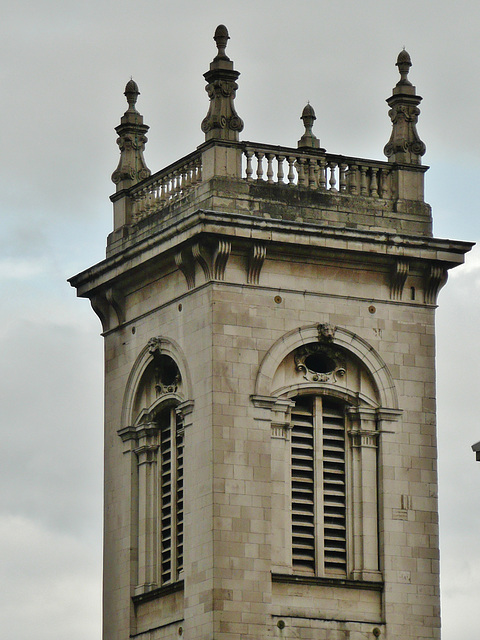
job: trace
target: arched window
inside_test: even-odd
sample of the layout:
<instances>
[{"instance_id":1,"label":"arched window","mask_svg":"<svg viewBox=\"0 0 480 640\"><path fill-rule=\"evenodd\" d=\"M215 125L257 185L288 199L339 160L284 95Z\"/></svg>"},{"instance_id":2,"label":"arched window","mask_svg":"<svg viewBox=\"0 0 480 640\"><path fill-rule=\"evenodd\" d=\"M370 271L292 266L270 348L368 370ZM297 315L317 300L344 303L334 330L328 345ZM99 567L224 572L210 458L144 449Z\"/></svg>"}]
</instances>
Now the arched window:
<instances>
[{"instance_id":1,"label":"arched window","mask_svg":"<svg viewBox=\"0 0 480 640\"><path fill-rule=\"evenodd\" d=\"M257 410L256 417L263 425L267 419L271 424L272 447L272 573L281 581L293 574L311 579L328 579L382 581L379 563L378 480L378 448L380 436L399 416L395 387L387 367L373 348L352 332L325 324L306 327L290 332L276 342L264 358L257 375L256 394L251 398Z\"/></svg>"},{"instance_id":2,"label":"arched window","mask_svg":"<svg viewBox=\"0 0 480 640\"><path fill-rule=\"evenodd\" d=\"M133 424L120 430L119 434L125 442L129 443L133 458L132 474L133 478L133 530L137 532L135 560L136 577L135 595L142 596L148 593L153 595L164 586L177 584L183 577L184 526L184 428L194 404L185 399L185 383L179 368L165 340L155 337L148 344L133 370L125 402Z\"/></svg>"}]
</instances>

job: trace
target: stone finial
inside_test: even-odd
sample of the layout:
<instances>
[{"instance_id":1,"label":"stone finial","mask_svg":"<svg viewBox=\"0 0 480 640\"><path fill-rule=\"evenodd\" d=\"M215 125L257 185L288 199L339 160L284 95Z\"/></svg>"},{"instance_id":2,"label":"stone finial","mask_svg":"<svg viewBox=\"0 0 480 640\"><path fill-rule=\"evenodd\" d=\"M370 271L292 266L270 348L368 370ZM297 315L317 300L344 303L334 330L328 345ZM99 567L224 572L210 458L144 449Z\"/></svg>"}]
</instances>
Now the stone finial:
<instances>
[{"instance_id":1,"label":"stone finial","mask_svg":"<svg viewBox=\"0 0 480 640\"><path fill-rule=\"evenodd\" d=\"M218 49L218 53L211 63L210 68L204 75L207 82L206 90L210 100L209 110L201 125L206 140L217 139L235 141L239 140L239 132L243 130L243 122L236 112L234 104L235 97L238 86L236 81L241 73L234 70L233 63L227 56L225 51L229 37L227 28L223 25L219 25L215 32L214 39Z\"/></svg>"},{"instance_id":2,"label":"stone finial","mask_svg":"<svg viewBox=\"0 0 480 640\"><path fill-rule=\"evenodd\" d=\"M384 153L390 162L395 162L405 164L421 164L421 158L426 152L425 144L421 140L416 129L420 110L418 106L423 98L416 94L416 89L408 79L408 74L412 64L410 56L405 49L398 55L396 64L400 74L400 79L394 88L392 96L386 100L390 108L389 113L392 123L392 131L390 139L384 149Z\"/></svg>"},{"instance_id":3,"label":"stone finial","mask_svg":"<svg viewBox=\"0 0 480 640\"><path fill-rule=\"evenodd\" d=\"M315 111L308 101L303 110L300 118L303 122L305 128L305 132L297 144L298 148L314 148L318 149L320 146L320 140L313 134L312 130L313 124L316 119Z\"/></svg>"},{"instance_id":4,"label":"stone finial","mask_svg":"<svg viewBox=\"0 0 480 640\"><path fill-rule=\"evenodd\" d=\"M218 60L221 59L226 60L230 60L226 55L225 51L227 43L230 38L227 29L225 25L219 25L216 29L213 38L215 40L218 51L218 53L214 60Z\"/></svg>"},{"instance_id":5,"label":"stone finial","mask_svg":"<svg viewBox=\"0 0 480 640\"><path fill-rule=\"evenodd\" d=\"M401 77L401 78L397 84L397 86L404 85L412 86L410 82L407 77L412 64L410 56L404 48L399 54L397 58L396 66L398 67Z\"/></svg>"},{"instance_id":6,"label":"stone finial","mask_svg":"<svg viewBox=\"0 0 480 640\"><path fill-rule=\"evenodd\" d=\"M146 134L149 129L143 122L143 116L136 110L136 103L140 92L136 83L131 78L125 88L124 94L127 100L128 108L122 117L120 125L115 128L118 135L117 142L120 149L120 157L118 165L112 176L112 181L117 185L117 191L127 188L151 175L151 171L147 168L143 154L147 139Z\"/></svg>"},{"instance_id":7,"label":"stone finial","mask_svg":"<svg viewBox=\"0 0 480 640\"><path fill-rule=\"evenodd\" d=\"M131 78L127 84L125 88L124 94L126 97L129 106L128 111L136 111L135 105L140 94L137 83Z\"/></svg>"}]
</instances>

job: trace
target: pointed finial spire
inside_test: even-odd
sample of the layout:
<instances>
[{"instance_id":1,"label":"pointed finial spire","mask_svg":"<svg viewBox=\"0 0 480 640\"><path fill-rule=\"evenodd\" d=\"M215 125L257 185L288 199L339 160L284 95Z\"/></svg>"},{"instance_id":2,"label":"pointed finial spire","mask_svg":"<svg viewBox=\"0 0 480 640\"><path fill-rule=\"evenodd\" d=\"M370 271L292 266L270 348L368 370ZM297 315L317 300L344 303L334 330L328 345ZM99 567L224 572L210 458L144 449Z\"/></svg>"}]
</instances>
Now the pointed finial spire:
<instances>
[{"instance_id":1,"label":"pointed finial spire","mask_svg":"<svg viewBox=\"0 0 480 640\"><path fill-rule=\"evenodd\" d=\"M210 99L209 110L201 125L206 140L219 139L234 141L239 140L239 132L243 130L243 122L236 112L234 104L235 95L238 88L236 81L240 74L234 70L232 61L226 56L225 51L229 37L227 28L223 25L219 25L215 32L214 38L219 52L210 64L210 70L204 74L207 83L206 90Z\"/></svg>"},{"instance_id":2,"label":"pointed finial spire","mask_svg":"<svg viewBox=\"0 0 480 640\"><path fill-rule=\"evenodd\" d=\"M138 86L131 77L125 88L124 94L127 100L128 107L121 119L121 123L115 129L118 135L117 142L120 149L120 157L118 165L112 176L112 181L117 185L117 191L127 188L140 181L150 176L151 171L147 168L143 154L147 139L146 134L149 129L143 122L143 116L137 111L136 106L137 99L140 94Z\"/></svg>"},{"instance_id":3,"label":"pointed finial spire","mask_svg":"<svg viewBox=\"0 0 480 640\"><path fill-rule=\"evenodd\" d=\"M390 139L384 149L384 153L390 162L395 162L405 164L421 164L421 158L426 152L425 144L421 140L416 129L420 110L418 106L423 98L416 94L416 89L408 79L408 74L412 64L410 56L404 48L398 55L396 64L400 74L400 78L393 90L392 96L386 100L390 108L389 113L392 123L392 131Z\"/></svg>"},{"instance_id":4,"label":"pointed finial spire","mask_svg":"<svg viewBox=\"0 0 480 640\"><path fill-rule=\"evenodd\" d=\"M297 144L298 148L314 148L318 149L320 146L320 140L313 134L312 130L313 124L316 119L315 111L308 101L302 112L300 119L302 120L305 128L305 132Z\"/></svg>"}]
</instances>

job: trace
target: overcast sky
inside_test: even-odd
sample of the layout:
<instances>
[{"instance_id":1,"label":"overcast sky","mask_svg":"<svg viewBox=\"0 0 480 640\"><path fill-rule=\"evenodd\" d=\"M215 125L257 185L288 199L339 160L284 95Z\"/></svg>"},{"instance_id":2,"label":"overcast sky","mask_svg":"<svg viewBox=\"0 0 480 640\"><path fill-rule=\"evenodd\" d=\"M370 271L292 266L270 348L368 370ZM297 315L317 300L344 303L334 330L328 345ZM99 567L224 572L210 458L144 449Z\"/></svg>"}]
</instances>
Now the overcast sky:
<instances>
[{"instance_id":1,"label":"overcast sky","mask_svg":"<svg viewBox=\"0 0 480 640\"><path fill-rule=\"evenodd\" d=\"M103 353L100 323L86 301L77 299L65 279L101 260L112 219L109 196L115 189L109 178L119 160L114 129L127 106L122 92L131 75L142 91L137 106L151 128L145 156L152 173L191 151L204 140L199 126L209 107L203 75L216 51L212 36L218 23L226 23L231 37L227 52L241 73L235 106L246 124L241 139L294 147L303 131L299 117L308 99L318 115L314 131L328 152L380 159L391 130L385 101L398 79L395 58L404 45L414 61L409 77L423 97L418 131L427 147L426 199L433 207L436 236L472 241L480 240L480 221L476 193L480 168L480 5L478 1L406 0L296 0L216 1L36 0L4 2L0 30L2 224L0 228L0 373L1 482L0 503L0 630L17 640L75 640L100 639ZM478 640L477 614L480 603L480 466L469 447L480 438L476 403L479 377L480 251L472 251L465 266L454 271L440 297L438 315L438 385L443 623L443 640Z\"/></svg>"}]
</instances>

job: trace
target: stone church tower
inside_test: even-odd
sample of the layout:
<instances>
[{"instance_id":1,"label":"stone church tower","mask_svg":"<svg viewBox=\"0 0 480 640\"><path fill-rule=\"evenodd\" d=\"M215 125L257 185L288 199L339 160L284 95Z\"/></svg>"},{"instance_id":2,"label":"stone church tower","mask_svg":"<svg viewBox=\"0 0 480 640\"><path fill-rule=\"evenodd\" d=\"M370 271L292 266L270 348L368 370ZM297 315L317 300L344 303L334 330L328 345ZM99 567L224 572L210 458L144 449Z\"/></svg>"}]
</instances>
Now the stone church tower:
<instances>
[{"instance_id":1,"label":"stone church tower","mask_svg":"<svg viewBox=\"0 0 480 640\"><path fill-rule=\"evenodd\" d=\"M471 244L432 237L431 209L424 201L424 145L416 130L420 99L408 78L411 57L403 50L396 61L401 76L388 101L393 132L385 150L387 162L328 154L312 131L316 113L308 104L301 115L305 129L296 148L240 141L243 124L233 105L239 76L226 52L228 30L220 25L214 35L218 51L205 75L211 107L201 125L206 140L193 152L152 175L143 158L147 129L137 108L138 86L131 80L124 91L129 105L117 128L120 160L114 175L114 229L108 238L106 259L70 280L81 297L89 298L102 323L105 342L105 481L104 640L256 640L261 638L335 640L440 638L435 414L434 319L437 295L451 268L461 263Z\"/></svg>"}]
</instances>

